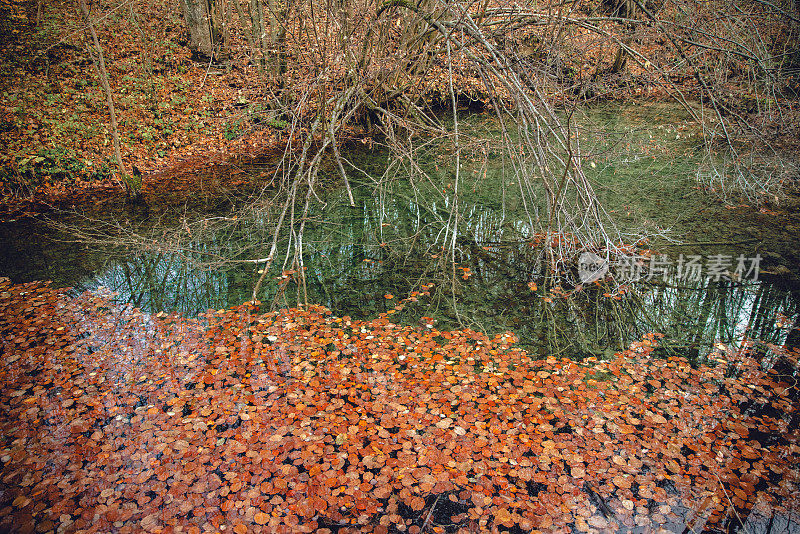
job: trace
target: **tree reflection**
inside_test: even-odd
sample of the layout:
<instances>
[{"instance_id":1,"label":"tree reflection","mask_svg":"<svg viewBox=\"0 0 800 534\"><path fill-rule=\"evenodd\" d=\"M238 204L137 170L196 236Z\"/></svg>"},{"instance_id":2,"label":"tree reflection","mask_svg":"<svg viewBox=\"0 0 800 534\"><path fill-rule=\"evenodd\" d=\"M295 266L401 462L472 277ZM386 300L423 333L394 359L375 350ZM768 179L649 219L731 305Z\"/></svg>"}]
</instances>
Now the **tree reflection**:
<instances>
[{"instance_id":1,"label":"tree reflection","mask_svg":"<svg viewBox=\"0 0 800 534\"><path fill-rule=\"evenodd\" d=\"M520 338L521 345L542 355L606 358L646 332L655 331L666 334L661 352L697 359L719 346L733 347L747 336L776 344L785 341L787 330L776 326L776 315L795 316L798 304L791 294L769 283L702 280L688 282L671 276L657 282L630 283L630 290L619 299L609 295L612 285L560 286L556 280L546 289L531 290L530 281L548 278L533 231L506 209L497 210L477 197L471 204L462 199L464 233L458 244L457 265L469 269L470 277L453 276L452 265L441 257L434 211L407 194L375 195L366 187L355 187L356 208L350 208L346 198L333 199L305 230L303 257L304 277L298 276L296 263L275 263L267 278L262 306L275 308L301 306L308 302L322 303L341 316L370 317L390 310L395 303L388 295L402 296L431 281L437 289L427 301L415 303L393 317L394 321L414 324L423 316L434 317L442 328L464 325L491 333L513 330ZM230 256L231 243L245 251L260 246L262 220L242 220L236 227L226 226L215 232L198 233L190 248L201 252L154 252L119 258L91 283L118 291L120 299L147 311L172 310L191 315L213 308L221 308L247 301L259 266L234 262L209 263L206 258Z\"/></svg>"}]
</instances>

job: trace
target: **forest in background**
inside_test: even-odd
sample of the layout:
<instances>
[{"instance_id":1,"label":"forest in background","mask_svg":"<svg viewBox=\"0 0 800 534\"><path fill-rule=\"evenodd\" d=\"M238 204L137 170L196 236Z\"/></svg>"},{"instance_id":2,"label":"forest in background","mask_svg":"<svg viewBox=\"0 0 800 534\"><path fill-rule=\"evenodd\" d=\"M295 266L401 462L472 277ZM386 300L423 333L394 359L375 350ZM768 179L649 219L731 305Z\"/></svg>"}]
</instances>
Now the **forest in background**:
<instances>
[{"instance_id":1,"label":"forest in background","mask_svg":"<svg viewBox=\"0 0 800 534\"><path fill-rule=\"evenodd\" d=\"M174 168L198 158L220 161L233 157L255 157L274 150L302 132L330 140L321 144L329 151L349 135L357 138L429 126L431 110L452 108L451 97L477 108L520 108L518 92L533 94L534 103L568 108L605 99L636 98L675 98L690 105L706 125L709 143L758 144L765 149L791 143L797 136L796 100L800 62L797 40L800 13L792 1L601 0L590 2L416 2L355 0L344 2L299 2L210 0L179 2L95 2L88 6L89 19L71 2L2 1L0 31L0 111L3 147L0 164L4 197L33 195L39 187L60 189L90 182L120 183L134 165L149 174ZM111 97L116 109L122 168L115 161L108 103L96 65L98 44L104 56ZM87 19L99 38L94 44Z\"/></svg>"}]
</instances>

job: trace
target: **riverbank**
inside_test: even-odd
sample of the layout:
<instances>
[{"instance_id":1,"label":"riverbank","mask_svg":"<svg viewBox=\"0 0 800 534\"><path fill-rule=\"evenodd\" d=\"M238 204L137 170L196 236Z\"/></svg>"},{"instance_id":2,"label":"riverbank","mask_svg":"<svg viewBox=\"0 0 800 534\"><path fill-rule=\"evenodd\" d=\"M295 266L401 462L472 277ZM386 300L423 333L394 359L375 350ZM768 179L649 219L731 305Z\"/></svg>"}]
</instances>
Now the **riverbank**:
<instances>
[{"instance_id":1,"label":"riverbank","mask_svg":"<svg viewBox=\"0 0 800 534\"><path fill-rule=\"evenodd\" d=\"M210 164L227 164L271 154L285 147L287 129L309 130L318 112L327 106L319 99L335 91L348 78L333 56L338 54L335 34L314 37L317 46L309 48L304 21L310 15L299 8L285 23L292 28L285 55L298 63L285 72L287 79L276 79L261 73L238 17L228 16L226 51L213 61L191 55L183 14L175 4L155 2L131 2L124 10L112 6L93 15L105 56L109 80L117 111L123 164L130 173L134 166L143 172L145 186L167 181L200 160ZM73 4L65 1L39 3L28 0L0 5L6 16L0 26L0 54L4 59L0 73L0 202L6 205L28 199L64 199L122 185L114 162L108 107L87 48L85 23ZM579 50L553 48L546 59L535 46L540 38L523 28L509 35L493 36L491 26L503 22L503 5L483 7L497 10L497 19L487 30L495 48L531 70L544 70L555 83L544 88L555 107L628 99L702 98L709 111L734 117L773 145L792 138L797 126L790 82L783 93L772 91L767 97L748 90L745 75L724 80L720 95L703 94L694 76L685 74L667 76L641 58L623 61L619 70L611 48L594 41L593 31L610 36L622 30L612 19L592 18L607 8L587 5L564 22L579 22L570 39ZM417 107L450 106L451 89L461 104L482 108L499 106L505 91L494 94L486 87L487 80L461 59L448 67L441 62L442 49L436 61L427 62L393 98L413 98ZM369 117L377 104L393 114L393 104L380 95L399 91L384 84L382 69L403 64L402 37L393 26L401 27L403 19L398 17L380 44L381 60L360 74L366 80L359 90L369 94L359 111L347 120L354 136L368 138L377 117ZM677 54L645 39L642 53L668 59ZM777 40L784 38L779 20L763 19ZM312 30L324 35L329 19L322 16ZM600 19L610 26L586 30ZM354 37L365 37L354 28Z\"/></svg>"}]
</instances>

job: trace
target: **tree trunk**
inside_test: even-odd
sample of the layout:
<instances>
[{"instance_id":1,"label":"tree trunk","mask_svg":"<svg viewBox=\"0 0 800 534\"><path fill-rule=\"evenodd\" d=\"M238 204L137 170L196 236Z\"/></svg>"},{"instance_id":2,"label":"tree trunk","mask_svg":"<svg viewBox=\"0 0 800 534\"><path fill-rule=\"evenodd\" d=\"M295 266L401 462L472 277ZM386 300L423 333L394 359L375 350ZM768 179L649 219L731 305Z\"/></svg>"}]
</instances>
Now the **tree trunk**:
<instances>
[{"instance_id":1,"label":"tree trunk","mask_svg":"<svg viewBox=\"0 0 800 534\"><path fill-rule=\"evenodd\" d=\"M121 155L119 134L113 97L105 65L105 61L97 34L91 20L89 10L84 0L79 0L79 4L94 45L94 51L89 47L89 51L106 97L106 101L110 116L112 138L115 160L118 168L119 178L126 190L128 197L134 200L138 199L141 189L141 176L129 176L125 168Z\"/></svg>"},{"instance_id":2,"label":"tree trunk","mask_svg":"<svg viewBox=\"0 0 800 534\"><path fill-rule=\"evenodd\" d=\"M269 0L268 4L270 17L270 40L272 57L272 76L280 88L283 84L283 76L286 70L285 59L285 41L286 37L285 20L287 10L285 0Z\"/></svg>"},{"instance_id":3,"label":"tree trunk","mask_svg":"<svg viewBox=\"0 0 800 534\"><path fill-rule=\"evenodd\" d=\"M630 45L632 38L631 34L634 30L630 23L626 23L627 27L625 31L626 35L619 46L614 62L610 70L610 74L617 74L623 71L626 65L627 59L627 52L626 47ZM634 16L634 5L632 0L622 0L619 3L615 13L617 16L629 19Z\"/></svg>"},{"instance_id":4,"label":"tree trunk","mask_svg":"<svg viewBox=\"0 0 800 534\"><path fill-rule=\"evenodd\" d=\"M260 50L260 41L257 47L256 42L255 33L253 29L252 20L248 21L245 16L239 0L232 0L233 3L238 15L242 30L244 33L249 45L251 56L253 64L257 65L259 74L263 76L264 72L264 68L263 61L259 61L259 58L263 56Z\"/></svg>"},{"instance_id":5,"label":"tree trunk","mask_svg":"<svg viewBox=\"0 0 800 534\"><path fill-rule=\"evenodd\" d=\"M182 0L182 5L189 32L190 40L189 47L194 55L203 58L212 58L216 45L223 45L222 16L222 10L217 6L218 0Z\"/></svg>"},{"instance_id":6,"label":"tree trunk","mask_svg":"<svg viewBox=\"0 0 800 534\"><path fill-rule=\"evenodd\" d=\"M265 66L266 57L268 49L268 45L266 39L266 32L264 28L263 5L261 0L250 0L249 6L251 21L251 27L254 39L258 44L260 51L260 55L258 59L260 69L263 73Z\"/></svg>"}]
</instances>

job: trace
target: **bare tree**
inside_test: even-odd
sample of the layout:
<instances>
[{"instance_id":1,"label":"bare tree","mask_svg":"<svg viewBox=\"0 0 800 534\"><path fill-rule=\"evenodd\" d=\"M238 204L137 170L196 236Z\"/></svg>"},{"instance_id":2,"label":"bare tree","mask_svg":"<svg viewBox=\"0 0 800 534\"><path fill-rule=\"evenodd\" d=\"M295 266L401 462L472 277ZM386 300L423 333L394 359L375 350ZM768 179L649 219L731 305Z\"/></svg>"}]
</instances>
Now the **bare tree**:
<instances>
[{"instance_id":1,"label":"bare tree","mask_svg":"<svg viewBox=\"0 0 800 534\"><path fill-rule=\"evenodd\" d=\"M137 171L132 175L128 174L123 161L120 148L120 139L112 90L110 86L101 45L92 21L90 11L84 0L79 0L79 6L84 17L86 26L93 43L87 46L101 85L106 97L106 103L109 111L112 142L114 150L114 159L118 169L119 179L123 185L129 199L138 201L141 189L141 176Z\"/></svg>"},{"instance_id":2,"label":"bare tree","mask_svg":"<svg viewBox=\"0 0 800 534\"><path fill-rule=\"evenodd\" d=\"M271 56L272 80L262 95L288 123L287 146L272 182L278 186L254 200L249 210L268 210L273 219L266 250L250 259L264 265L252 296L256 300L274 263L298 272L303 285L304 239L311 211L325 199L319 192L319 174L327 164L337 170L352 204L351 178L360 172L341 149L346 139L359 135L390 150L388 171L375 182L375 190L385 192L401 180L416 189L415 199L440 225L433 245L444 248L452 274L468 217L462 200L467 184L464 171L466 156L489 158L487 146L503 160L509 178L498 193L504 199L513 194L526 212L523 237L542 241L540 261L546 271L566 273L578 254L590 250L608 259L625 253L622 243L637 243L641 236L622 235L599 202L583 167L585 142L574 122L584 100L627 86L652 87L681 103L703 130L707 160L697 177L726 196L744 195L754 201L778 194L782 180L797 169L773 147L769 124L788 124L791 114L784 95L789 75L782 66L797 37L797 14L774 3L733 0L624 0L603 11L600 3L550 2L511 5L489 1L466 3L459 0L361 0L284 3L249 0L245 8L233 0L254 59L264 71ZM473 100L494 113L497 130L489 135L464 126L463 101ZM432 151L447 152L454 167L444 183L419 156Z\"/></svg>"}]
</instances>

